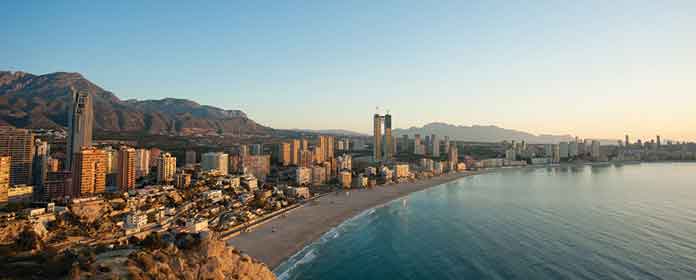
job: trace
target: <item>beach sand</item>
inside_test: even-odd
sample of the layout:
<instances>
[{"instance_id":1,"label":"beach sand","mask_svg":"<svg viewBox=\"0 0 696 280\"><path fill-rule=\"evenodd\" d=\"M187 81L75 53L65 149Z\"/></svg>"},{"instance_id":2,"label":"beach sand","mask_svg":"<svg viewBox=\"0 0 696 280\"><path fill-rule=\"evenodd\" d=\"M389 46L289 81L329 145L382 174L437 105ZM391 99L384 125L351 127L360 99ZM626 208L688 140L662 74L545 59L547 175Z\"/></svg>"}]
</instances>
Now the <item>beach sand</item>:
<instances>
[{"instance_id":1,"label":"beach sand","mask_svg":"<svg viewBox=\"0 0 696 280\"><path fill-rule=\"evenodd\" d=\"M357 215L366 210L386 203L409 194L464 177L476 173L455 173L409 183L395 184L380 186L370 189L351 189L349 195L342 191L330 194L309 202L288 214L261 225L250 232L243 233L229 240L229 244L274 268L319 238L326 232L352 217Z\"/></svg>"}]
</instances>

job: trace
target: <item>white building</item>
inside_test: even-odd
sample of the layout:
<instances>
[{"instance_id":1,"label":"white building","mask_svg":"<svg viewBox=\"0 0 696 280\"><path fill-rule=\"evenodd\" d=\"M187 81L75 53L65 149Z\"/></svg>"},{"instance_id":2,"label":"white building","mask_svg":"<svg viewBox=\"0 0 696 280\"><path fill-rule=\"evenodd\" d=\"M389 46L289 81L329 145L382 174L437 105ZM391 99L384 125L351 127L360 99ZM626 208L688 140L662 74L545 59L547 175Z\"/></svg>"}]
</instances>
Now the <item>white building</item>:
<instances>
[{"instance_id":1,"label":"white building","mask_svg":"<svg viewBox=\"0 0 696 280\"><path fill-rule=\"evenodd\" d=\"M126 226L129 228L135 229L139 229L145 227L147 224L147 215L144 213L131 213L126 216Z\"/></svg>"},{"instance_id":2,"label":"white building","mask_svg":"<svg viewBox=\"0 0 696 280\"><path fill-rule=\"evenodd\" d=\"M395 164L393 168L395 173L395 177L398 179L403 178L407 178L410 176L409 165L407 164Z\"/></svg>"}]
</instances>

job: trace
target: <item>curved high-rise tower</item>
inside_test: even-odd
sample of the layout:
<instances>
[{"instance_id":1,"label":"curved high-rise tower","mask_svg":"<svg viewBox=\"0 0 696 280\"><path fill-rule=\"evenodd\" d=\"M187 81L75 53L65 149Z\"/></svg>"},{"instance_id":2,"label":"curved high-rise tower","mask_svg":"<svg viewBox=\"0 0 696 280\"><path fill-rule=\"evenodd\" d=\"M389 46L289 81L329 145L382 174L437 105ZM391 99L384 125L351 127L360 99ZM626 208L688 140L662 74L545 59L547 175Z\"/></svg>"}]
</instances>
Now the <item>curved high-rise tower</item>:
<instances>
[{"instance_id":1,"label":"curved high-rise tower","mask_svg":"<svg viewBox=\"0 0 696 280\"><path fill-rule=\"evenodd\" d=\"M86 92L77 92L73 91L72 96L72 100L68 118L68 132L66 144L67 153L66 156L66 168L68 169L72 168L72 164L75 154L80 152L84 147L91 147L92 139L92 132L94 120L93 107L91 96Z\"/></svg>"}]
</instances>

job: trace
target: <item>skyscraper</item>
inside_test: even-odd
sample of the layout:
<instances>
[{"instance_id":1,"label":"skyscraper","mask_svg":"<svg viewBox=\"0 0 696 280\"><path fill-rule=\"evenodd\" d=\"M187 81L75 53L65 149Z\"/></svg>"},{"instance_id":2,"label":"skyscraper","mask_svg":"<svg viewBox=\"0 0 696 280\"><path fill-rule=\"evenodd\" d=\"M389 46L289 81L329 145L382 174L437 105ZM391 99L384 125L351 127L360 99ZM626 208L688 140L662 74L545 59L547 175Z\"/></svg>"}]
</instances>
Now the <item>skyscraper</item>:
<instances>
[{"instance_id":1,"label":"skyscraper","mask_svg":"<svg viewBox=\"0 0 696 280\"><path fill-rule=\"evenodd\" d=\"M625 135L625 146L628 147L629 147L630 143L629 140L629 135L627 135L629 134Z\"/></svg>"},{"instance_id":2,"label":"skyscraper","mask_svg":"<svg viewBox=\"0 0 696 280\"><path fill-rule=\"evenodd\" d=\"M449 147L448 154L448 158L449 170L456 170L458 162L458 149L456 145L446 145Z\"/></svg>"},{"instance_id":3,"label":"skyscraper","mask_svg":"<svg viewBox=\"0 0 696 280\"><path fill-rule=\"evenodd\" d=\"M36 198L40 198L43 193L43 186L46 176L48 169L49 150L49 146L47 142L36 139L35 142L34 153L32 167L32 179L34 188L33 192Z\"/></svg>"},{"instance_id":4,"label":"skyscraper","mask_svg":"<svg viewBox=\"0 0 696 280\"><path fill-rule=\"evenodd\" d=\"M161 153L158 159L157 170L157 178L159 183L169 183L173 182L176 169L176 158L172 156L168 153Z\"/></svg>"},{"instance_id":5,"label":"skyscraper","mask_svg":"<svg viewBox=\"0 0 696 280\"><path fill-rule=\"evenodd\" d=\"M94 148L84 148L79 152L74 154L72 170L73 170L73 185L70 194L73 197L87 196L102 193L105 191L106 181L106 161L107 159L106 152L102 150Z\"/></svg>"},{"instance_id":6,"label":"skyscraper","mask_svg":"<svg viewBox=\"0 0 696 280\"><path fill-rule=\"evenodd\" d=\"M141 177L146 176L149 174L150 170L150 151L147 149L137 149L136 152L136 177Z\"/></svg>"},{"instance_id":7,"label":"skyscraper","mask_svg":"<svg viewBox=\"0 0 696 280\"><path fill-rule=\"evenodd\" d=\"M290 150L291 148L290 155L290 163L293 165L299 165L300 157L300 151L305 150L302 148L301 141L298 139L293 139L290 143Z\"/></svg>"},{"instance_id":8,"label":"skyscraper","mask_svg":"<svg viewBox=\"0 0 696 280\"><path fill-rule=\"evenodd\" d=\"M254 155L252 156L248 156L243 159L243 168L247 174L252 174L258 179L264 181L270 173L270 155Z\"/></svg>"},{"instance_id":9,"label":"skyscraper","mask_svg":"<svg viewBox=\"0 0 696 280\"><path fill-rule=\"evenodd\" d=\"M285 142L278 144L278 149L277 154L278 156L277 161L283 166L287 166L291 164L292 163L291 158L292 160L291 153L291 143Z\"/></svg>"},{"instance_id":10,"label":"skyscraper","mask_svg":"<svg viewBox=\"0 0 696 280\"><path fill-rule=\"evenodd\" d=\"M118 156L118 170L117 185L120 191L127 191L132 189L135 187L136 173L135 167L136 165L136 150L133 148L124 146L119 149Z\"/></svg>"},{"instance_id":11,"label":"skyscraper","mask_svg":"<svg viewBox=\"0 0 696 280\"><path fill-rule=\"evenodd\" d=\"M17 185L21 184L32 185L32 164L34 153L34 135L29 130L23 129L18 129L11 127L2 127L0 130L0 155L7 155L11 157L10 180L10 185Z\"/></svg>"},{"instance_id":12,"label":"skyscraper","mask_svg":"<svg viewBox=\"0 0 696 280\"><path fill-rule=\"evenodd\" d=\"M0 205L8 203L8 195L10 184L10 175L11 161L11 157L6 155L2 155L4 156L0 156Z\"/></svg>"},{"instance_id":13,"label":"skyscraper","mask_svg":"<svg viewBox=\"0 0 696 280\"><path fill-rule=\"evenodd\" d=\"M432 152L432 156L438 158L440 157L440 144L439 140L435 134L432 134L431 138Z\"/></svg>"},{"instance_id":14,"label":"skyscraper","mask_svg":"<svg viewBox=\"0 0 696 280\"><path fill-rule=\"evenodd\" d=\"M320 150L321 155L318 156L318 161L320 162L327 161L331 161L334 157L334 137L332 136L323 135L319 136L319 142L318 146Z\"/></svg>"},{"instance_id":15,"label":"skyscraper","mask_svg":"<svg viewBox=\"0 0 696 280\"><path fill-rule=\"evenodd\" d=\"M656 136L657 142L657 148L661 148L661 139L660 135L658 135Z\"/></svg>"},{"instance_id":16,"label":"skyscraper","mask_svg":"<svg viewBox=\"0 0 696 280\"><path fill-rule=\"evenodd\" d=\"M383 118L384 118L384 159L388 161L392 160L393 156L394 146L393 148L392 127L392 119L390 114L386 114Z\"/></svg>"},{"instance_id":17,"label":"skyscraper","mask_svg":"<svg viewBox=\"0 0 696 280\"><path fill-rule=\"evenodd\" d=\"M68 119L68 132L66 144L66 167L71 169L74 154L80 153L83 148L91 147L92 139L92 132L94 120L92 100L88 92L73 92L70 107Z\"/></svg>"},{"instance_id":18,"label":"skyscraper","mask_svg":"<svg viewBox=\"0 0 696 280\"><path fill-rule=\"evenodd\" d=\"M373 121L373 138L374 136L373 145L373 161L382 161L382 124L383 118L379 114L375 114Z\"/></svg>"}]
</instances>

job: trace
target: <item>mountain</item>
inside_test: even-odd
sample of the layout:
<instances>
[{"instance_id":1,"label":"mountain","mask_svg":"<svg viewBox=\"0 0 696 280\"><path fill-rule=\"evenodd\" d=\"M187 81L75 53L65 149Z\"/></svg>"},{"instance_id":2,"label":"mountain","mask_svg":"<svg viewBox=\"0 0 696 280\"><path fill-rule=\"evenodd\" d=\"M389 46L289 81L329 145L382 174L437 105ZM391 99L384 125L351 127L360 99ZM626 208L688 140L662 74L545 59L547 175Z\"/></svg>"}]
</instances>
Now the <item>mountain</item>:
<instances>
[{"instance_id":1,"label":"mountain","mask_svg":"<svg viewBox=\"0 0 696 280\"><path fill-rule=\"evenodd\" d=\"M393 132L394 135L400 136L405 134L411 136L415 134L428 135L434 134L440 137L448 136L453 140L477 142L498 142L508 140L525 141L529 143L535 143L539 144L546 143L557 143L563 141L570 141L575 138L570 135L538 135L516 130L502 128L495 126L481 126L477 125L471 126L460 126L443 123L430 123L420 127L413 127L406 129L395 129Z\"/></svg>"},{"instance_id":2,"label":"mountain","mask_svg":"<svg viewBox=\"0 0 696 280\"><path fill-rule=\"evenodd\" d=\"M0 71L0 122L24 128L59 128L67 126L67 111L69 107L71 88L89 93L93 99L95 118L95 127L96 131L127 133L164 134L173 133L187 135L198 133L214 133L218 132L240 134L269 134L273 129L258 124L247 117L244 112L237 110L226 110L210 106L201 105L191 100L167 98L159 100L121 100L111 92L105 90L91 82L78 73L59 72L42 75L35 75L23 72Z\"/></svg>"},{"instance_id":3,"label":"mountain","mask_svg":"<svg viewBox=\"0 0 696 280\"><path fill-rule=\"evenodd\" d=\"M291 129L292 131L305 132L321 134L335 135L338 136L359 137L369 137L370 135L365 134L349 130L341 129Z\"/></svg>"}]
</instances>

